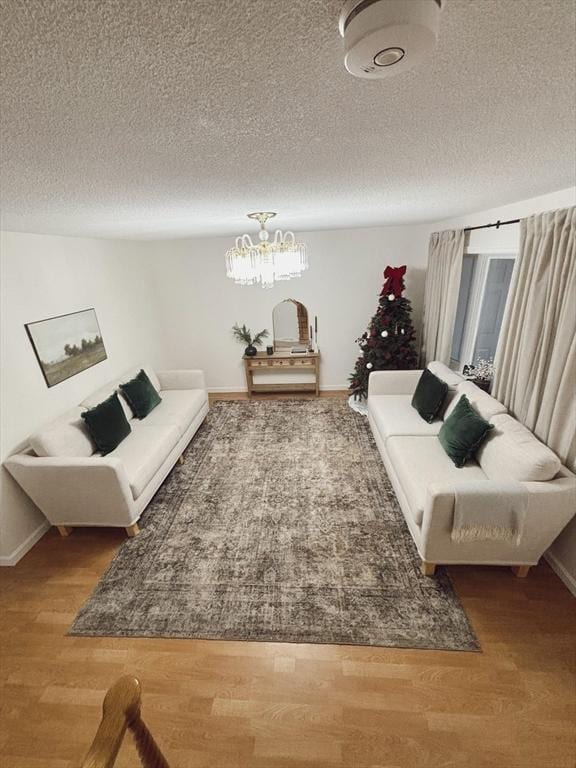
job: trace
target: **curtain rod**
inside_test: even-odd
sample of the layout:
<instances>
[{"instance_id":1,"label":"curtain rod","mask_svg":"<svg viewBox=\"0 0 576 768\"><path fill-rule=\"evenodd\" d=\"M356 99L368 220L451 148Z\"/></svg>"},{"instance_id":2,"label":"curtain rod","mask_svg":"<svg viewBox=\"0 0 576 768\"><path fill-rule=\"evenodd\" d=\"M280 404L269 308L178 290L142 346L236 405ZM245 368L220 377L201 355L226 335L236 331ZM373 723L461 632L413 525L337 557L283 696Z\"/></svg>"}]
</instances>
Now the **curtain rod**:
<instances>
[{"instance_id":1,"label":"curtain rod","mask_svg":"<svg viewBox=\"0 0 576 768\"><path fill-rule=\"evenodd\" d=\"M499 229L502 225L503 226L520 223L520 219L513 219L515 220L502 221L498 220L496 223L467 227L464 228L465 233L466 232L488 228L495 228Z\"/></svg>"}]
</instances>

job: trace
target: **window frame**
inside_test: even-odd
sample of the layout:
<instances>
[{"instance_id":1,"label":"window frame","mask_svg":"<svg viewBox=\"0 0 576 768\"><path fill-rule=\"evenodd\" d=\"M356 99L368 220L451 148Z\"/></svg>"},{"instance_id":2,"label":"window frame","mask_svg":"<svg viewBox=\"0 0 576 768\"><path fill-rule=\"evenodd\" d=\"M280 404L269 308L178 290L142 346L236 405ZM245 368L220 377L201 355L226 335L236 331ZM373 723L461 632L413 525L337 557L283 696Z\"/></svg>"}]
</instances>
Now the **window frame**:
<instances>
[{"instance_id":1,"label":"window frame","mask_svg":"<svg viewBox=\"0 0 576 768\"><path fill-rule=\"evenodd\" d=\"M513 261L514 263L510 286L512 286L514 280L517 261L517 253L513 252L479 252L475 252L465 254L475 258L474 268L464 320L464 324L460 349L459 360L451 359L450 367L461 372L464 366L472 360L479 328L481 308L483 303L489 269L492 261L504 259Z\"/></svg>"}]
</instances>

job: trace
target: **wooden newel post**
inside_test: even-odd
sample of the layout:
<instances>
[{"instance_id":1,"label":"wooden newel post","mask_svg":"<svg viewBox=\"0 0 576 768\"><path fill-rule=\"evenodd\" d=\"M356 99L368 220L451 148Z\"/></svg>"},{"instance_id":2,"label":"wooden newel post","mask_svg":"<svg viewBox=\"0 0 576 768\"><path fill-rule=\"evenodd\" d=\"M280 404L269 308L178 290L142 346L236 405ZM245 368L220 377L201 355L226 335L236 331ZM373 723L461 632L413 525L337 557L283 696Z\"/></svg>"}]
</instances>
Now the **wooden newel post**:
<instances>
[{"instance_id":1,"label":"wooden newel post","mask_svg":"<svg viewBox=\"0 0 576 768\"><path fill-rule=\"evenodd\" d=\"M81 768L113 768L127 728L132 732L143 768L170 768L141 717L141 685L136 677L126 676L118 680L109 690L104 698L102 719L92 745L83 763Z\"/></svg>"}]
</instances>

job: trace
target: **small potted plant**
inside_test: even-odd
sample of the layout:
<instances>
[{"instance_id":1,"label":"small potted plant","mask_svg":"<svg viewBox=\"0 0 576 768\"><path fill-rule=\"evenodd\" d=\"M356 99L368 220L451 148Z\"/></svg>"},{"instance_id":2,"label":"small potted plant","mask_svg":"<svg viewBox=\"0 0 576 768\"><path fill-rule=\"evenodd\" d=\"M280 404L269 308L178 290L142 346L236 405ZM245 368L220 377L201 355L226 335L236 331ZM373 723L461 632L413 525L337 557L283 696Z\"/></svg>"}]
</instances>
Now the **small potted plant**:
<instances>
[{"instance_id":1,"label":"small potted plant","mask_svg":"<svg viewBox=\"0 0 576 768\"><path fill-rule=\"evenodd\" d=\"M268 337L269 333L267 329L262 330L253 337L252 338L252 333L244 324L240 327L237 323L232 328L233 337L238 341L246 345L244 354L249 357L255 356L257 353L257 347L261 345L264 339Z\"/></svg>"},{"instance_id":2,"label":"small potted plant","mask_svg":"<svg viewBox=\"0 0 576 768\"><path fill-rule=\"evenodd\" d=\"M494 365L492 360L479 359L474 366L472 364L464 366L463 375L474 382L479 387L485 391L490 393L494 371Z\"/></svg>"}]
</instances>

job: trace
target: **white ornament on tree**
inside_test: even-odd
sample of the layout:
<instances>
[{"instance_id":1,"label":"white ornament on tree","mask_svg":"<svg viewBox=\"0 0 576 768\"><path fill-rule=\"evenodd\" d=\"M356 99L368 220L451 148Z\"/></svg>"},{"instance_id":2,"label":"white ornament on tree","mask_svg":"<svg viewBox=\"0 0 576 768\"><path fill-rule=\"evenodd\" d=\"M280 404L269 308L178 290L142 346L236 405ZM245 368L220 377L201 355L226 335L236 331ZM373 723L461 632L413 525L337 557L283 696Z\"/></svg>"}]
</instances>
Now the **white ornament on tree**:
<instances>
[{"instance_id":1,"label":"white ornament on tree","mask_svg":"<svg viewBox=\"0 0 576 768\"><path fill-rule=\"evenodd\" d=\"M390 293L387 297L389 301L394 301L395 299L395 295L392 293Z\"/></svg>"},{"instance_id":2,"label":"white ornament on tree","mask_svg":"<svg viewBox=\"0 0 576 768\"><path fill-rule=\"evenodd\" d=\"M400 333L404 335L405 334L405 330L406 329L402 328L400 329Z\"/></svg>"},{"instance_id":3,"label":"white ornament on tree","mask_svg":"<svg viewBox=\"0 0 576 768\"><path fill-rule=\"evenodd\" d=\"M387 330L383 330L381 333L381 336L385 338L386 337L388 336L388 332Z\"/></svg>"},{"instance_id":4,"label":"white ornament on tree","mask_svg":"<svg viewBox=\"0 0 576 768\"><path fill-rule=\"evenodd\" d=\"M373 368L373 364L371 363L367 363L366 366L367 369L369 370Z\"/></svg>"}]
</instances>

